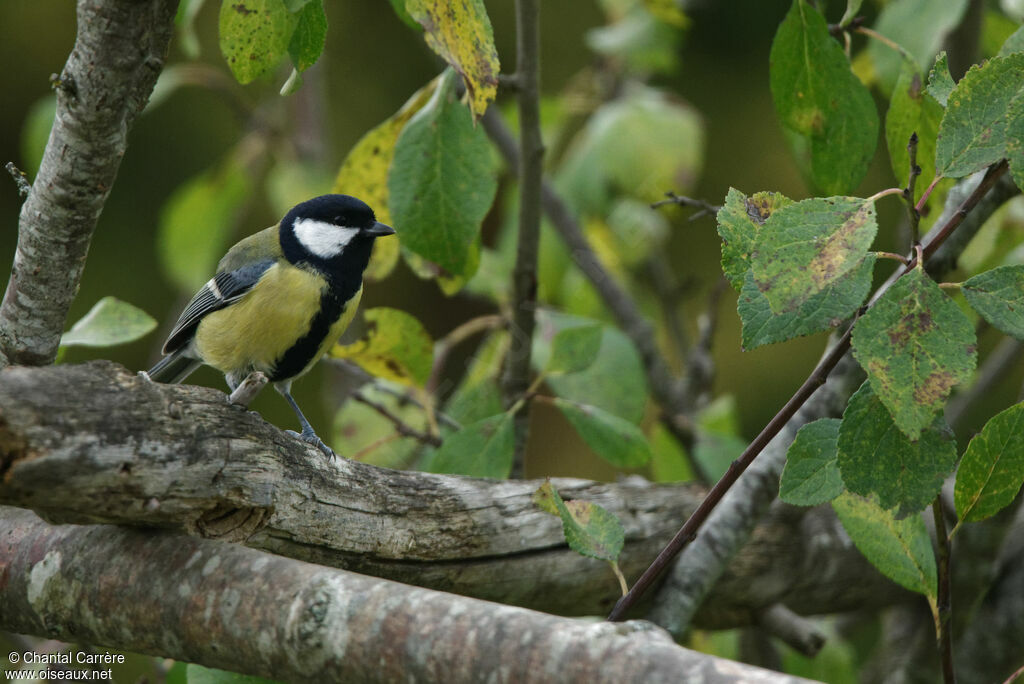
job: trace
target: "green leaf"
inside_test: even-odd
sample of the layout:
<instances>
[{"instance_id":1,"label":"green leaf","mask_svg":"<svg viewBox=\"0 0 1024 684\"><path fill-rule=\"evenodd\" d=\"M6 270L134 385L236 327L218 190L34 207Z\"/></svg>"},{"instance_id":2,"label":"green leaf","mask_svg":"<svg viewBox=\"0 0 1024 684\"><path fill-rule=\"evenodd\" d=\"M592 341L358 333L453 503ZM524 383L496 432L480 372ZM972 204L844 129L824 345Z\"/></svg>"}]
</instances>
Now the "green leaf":
<instances>
[{"instance_id":1,"label":"green leaf","mask_svg":"<svg viewBox=\"0 0 1024 684\"><path fill-rule=\"evenodd\" d=\"M657 90L642 86L629 86L621 97L600 106L574 140L558 173L556 184L581 216L607 216L613 201L624 195L646 202L661 199L669 187L683 193L696 182L703 164L704 134L701 118L691 106L670 99Z\"/></svg>"},{"instance_id":2,"label":"green leaf","mask_svg":"<svg viewBox=\"0 0 1024 684\"><path fill-rule=\"evenodd\" d=\"M913 441L897 428L887 410L866 381L850 400L843 417L838 436L838 465L847 489L862 496L877 495L879 504L887 510L899 506L899 516L919 511L931 502L939 491L945 478L954 467L957 455L955 442L942 416L936 416L929 426Z\"/></svg>"},{"instance_id":3,"label":"green leaf","mask_svg":"<svg viewBox=\"0 0 1024 684\"><path fill-rule=\"evenodd\" d=\"M108 296L99 300L84 317L75 323L68 332L62 336L60 346L65 347L75 346L106 347L127 343L143 337L156 327L157 321L140 309L126 302Z\"/></svg>"},{"instance_id":4,"label":"green leaf","mask_svg":"<svg viewBox=\"0 0 1024 684\"><path fill-rule=\"evenodd\" d=\"M716 216L719 234L722 240L722 254L721 261L723 273L737 292L742 289L751 266L750 259L755 245L758 232L774 211L782 207L792 204L791 200L780 193L770 192L760 192L748 197L738 190L730 187L722 207Z\"/></svg>"},{"instance_id":5,"label":"green leaf","mask_svg":"<svg viewBox=\"0 0 1024 684\"><path fill-rule=\"evenodd\" d=\"M1004 42L997 55L999 57L1004 57L1013 53L1024 51L1024 25L1014 31Z\"/></svg>"},{"instance_id":6,"label":"green leaf","mask_svg":"<svg viewBox=\"0 0 1024 684\"><path fill-rule=\"evenodd\" d=\"M904 60L904 66L894 88L885 122L886 142L894 176L901 185L906 183L910 168L907 145L912 134L917 133L916 162L922 174L917 178L915 186L915 202L921 197L935 176L935 142L943 111L942 106L925 90L920 73L915 64Z\"/></svg>"},{"instance_id":7,"label":"green leaf","mask_svg":"<svg viewBox=\"0 0 1024 684\"><path fill-rule=\"evenodd\" d=\"M20 147L24 170L30 178L38 172L54 121L56 112L56 96L51 93L35 101L31 106L22 125Z\"/></svg>"},{"instance_id":8,"label":"green leaf","mask_svg":"<svg viewBox=\"0 0 1024 684\"><path fill-rule=\"evenodd\" d=\"M435 79L411 96L399 111L364 135L348 153L339 170L334 183L333 192L358 197L374 208L377 220L388 225L394 225L389 209L388 177L399 135L406 124L429 100L435 91L439 80ZM364 274L364 279L371 281L381 280L391 273L398 261L401 244L399 239L375 240L370 262Z\"/></svg>"},{"instance_id":9,"label":"green leaf","mask_svg":"<svg viewBox=\"0 0 1024 684\"><path fill-rule=\"evenodd\" d=\"M298 20L293 33L288 47L288 51L295 69L301 72L307 69L316 63L323 51L325 45L327 30L327 20L323 5L323 0L308 0L296 15Z\"/></svg>"},{"instance_id":10,"label":"green leaf","mask_svg":"<svg viewBox=\"0 0 1024 684\"><path fill-rule=\"evenodd\" d=\"M968 303L992 325L1007 334L1019 340L1024 340L1024 265L1007 265L990 270L973 277L964 282L961 289Z\"/></svg>"},{"instance_id":11,"label":"green leaf","mask_svg":"<svg viewBox=\"0 0 1024 684\"><path fill-rule=\"evenodd\" d=\"M365 310L366 329L361 338L352 344L335 346L330 352L332 357L346 359L355 363L372 375L404 385L422 388L430 377L433 361L433 341L421 323L414 317L404 311L383 307Z\"/></svg>"},{"instance_id":12,"label":"green leaf","mask_svg":"<svg viewBox=\"0 0 1024 684\"><path fill-rule=\"evenodd\" d=\"M276 684L276 681L255 676L208 668L196 664L188 663L186 669L187 684Z\"/></svg>"},{"instance_id":13,"label":"green leaf","mask_svg":"<svg viewBox=\"0 0 1024 684\"><path fill-rule=\"evenodd\" d=\"M550 375L580 372L584 370L593 364L600 350L603 334L602 325L596 324L572 327L563 329L556 334L552 342L551 356L545 369L546 373Z\"/></svg>"},{"instance_id":14,"label":"green leaf","mask_svg":"<svg viewBox=\"0 0 1024 684\"><path fill-rule=\"evenodd\" d=\"M589 30L585 36L587 46L599 54L623 63L629 73L651 73L670 74L678 71L680 61L678 56L683 35L679 28L658 19L639 3L629 8L624 16L610 24Z\"/></svg>"},{"instance_id":15,"label":"green leaf","mask_svg":"<svg viewBox=\"0 0 1024 684\"><path fill-rule=\"evenodd\" d=\"M958 25L969 0L894 0L885 5L879 15L875 25L875 30L896 42L906 50L921 70L927 68L950 32ZM882 42L873 40L868 43L867 52L875 66L875 70L885 93L889 92L896 80L904 58L901 54ZM929 29L921 30L925 25Z\"/></svg>"},{"instance_id":16,"label":"green leaf","mask_svg":"<svg viewBox=\"0 0 1024 684\"><path fill-rule=\"evenodd\" d=\"M1007 113L1008 120L1006 130L1007 147L1006 151L1011 175L1018 188L1024 188L1024 88L1010 103ZM1024 53L1014 53L1023 57Z\"/></svg>"},{"instance_id":17,"label":"green leaf","mask_svg":"<svg viewBox=\"0 0 1024 684\"><path fill-rule=\"evenodd\" d=\"M947 106L949 96L956 86L949 71L947 55L945 51L941 51L937 56L928 76L927 92L944 108Z\"/></svg>"},{"instance_id":18,"label":"green leaf","mask_svg":"<svg viewBox=\"0 0 1024 684\"><path fill-rule=\"evenodd\" d=\"M735 396L724 395L718 397L700 411L696 421L696 436L694 450L694 458L708 477L713 481L720 479L728 469L732 462L739 458L747 446L747 441L741 437Z\"/></svg>"},{"instance_id":19,"label":"green leaf","mask_svg":"<svg viewBox=\"0 0 1024 684\"><path fill-rule=\"evenodd\" d=\"M749 270L737 303L737 308L742 324L742 345L744 350L749 351L763 345L775 343L836 327L852 315L861 305L871 289L873 270L877 258L870 253L853 272L848 273L798 306L795 310L779 314L773 313L765 295L758 288Z\"/></svg>"},{"instance_id":20,"label":"green leaf","mask_svg":"<svg viewBox=\"0 0 1024 684\"><path fill-rule=\"evenodd\" d=\"M899 520L890 511L884 510L875 502L847 492L833 501L832 505L849 536L861 553L882 573L905 588L925 595L934 602L937 595L937 569L929 535L921 515L915 515Z\"/></svg>"},{"instance_id":21,"label":"green leaf","mask_svg":"<svg viewBox=\"0 0 1024 684\"><path fill-rule=\"evenodd\" d=\"M878 115L869 91L852 72L842 46L830 36L825 19L802 0L794 0L793 5L775 35L770 54L770 86L777 113L798 162L811 185L825 194L834 195L852 192L864 176L875 150L878 130Z\"/></svg>"},{"instance_id":22,"label":"green leaf","mask_svg":"<svg viewBox=\"0 0 1024 684\"><path fill-rule=\"evenodd\" d=\"M417 440L399 435L393 422L362 402L350 399L344 403L334 416L333 427L334 445L347 457L377 466L392 468L407 468L415 453L421 446ZM410 427L425 432L428 428L428 421L424 410L412 402L406 401L380 388L375 384L367 384L359 390L367 398L385 407ZM396 384L380 381L399 391L403 388Z\"/></svg>"},{"instance_id":23,"label":"green leaf","mask_svg":"<svg viewBox=\"0 0 1024 684\"><path fill-rule=\"evenodd\" d=\"M644 416L648 388L641 359L631 341L617 328L604 325L601 346L596 359L587 369L577 373L552 376L545 381L559 397L595 406L634 423L639 423ZM537 322L531 360L537 370L545 368L551 353L551 342L560 330L570 327L593 324L593 320L542 309L537 314Z\"/></svg>"},{"instance_id":24,"label":"green leaf","mask_svg":"<svg viewBox=\"0 0 1024 684\"><path fill-rule=\"evenodd\" d=\"M841 421L833 418L823 418L802 426L787 453L787 460L781 477L779 497L786 503L803 506L814 506L831 500L843 493L844 487L838 464L837 443Z\"/></svg>"},{"instance_id":25,"label":"green leaf","mask_svg":"<svg viewBox=\"0 0 1024 684\"><path fill-rule=\"evenodd\" d=\"M422 26L410 16L406 8L406 0L389 0L395 13L401 21L418 32L423 30Z\"/></svg>"},{"instance_id":26,"label":"green leaf","mask_svg":"<svg viewBox=\"0 0 1024 684\"><path fill-rule=\"evenodd\" d=\"M299 19L289 11L282 0L222 0L219 19L220 49L238 83L247 84L275 68L288 49L292 36Z\"/></svg>"},{"instance_id":27,"label":"green leaf","mask_svg":"<svg viewBox=\"0 0 1024 684\"><path fill-rule=\"evenodd\" d=\"M396 230L403 247L436 264L453 276L469 277L474 269L472 254L483 220L492 204L497 188L495 169L489 143L482 128L474 126L469 112L458 102L455 91L455 73L448 69L428 103L411 118L398 136L388 181L389 205Z\"/></svg>"},{"instance_id":28,"label":"green leaf","mask_svg":"<svg viewBox=\"0 0 1024 684\"><path fill-rule=\"evenodd\" d=\"M157 239L160 262L165 273L182 291L193 292L199 289L215 271L219 260L231 243L233 232L244 205L252 191L252 182L240 156L234 153L217 168L210 169L187 181L174 191L161 210Z\"/></svg>"},{"instance_id":29,"label":"green leaf","mask_svg":"<svg viewBox=\"0 0 1024 684\"><path fill-rule=\"evenodd\" d=\"M685 449L660 421L652 427L650 441L652 456L650 467L653 481L658 483L692 481L694 477L687 454Z\"/></svg>"},{"instance_id":30,"label":"green leaf","mask_svg":"<svg viewBox=\"0 0 1024 684\"><path fill-rule=\"evenodd\" d=\"M972 67L951 93L939 131L936 162L940 173L951 178L965 177L1007 156L1008 132L1017 128L1024 108L1010 106L1024 97L1024 53L1015 53L1004 57L993 58L981 66Z\"/></svg>"},{"instance_id":31,"label":"green leaf","mask_svg":"<svg viewBox=\"0 0 1024 684\"><path fill-rule=\"evenodd\" d=\"M1024 483L1024 403L1018 403L991 418L981 432L971 440L958 468L954 492L954 499L959 517L964 522L980 521L992 516L1013 502Z\"/></svg>"},{"instance_id":32,"label":"green leaf","mask_svg":"<svg viewBox=\"0 0 1024 684\"><path fill-rule=\"evenodd\" d=\"M646 464L651 458L650 448L646 438L638 426L633 423L594 406L578 403L556 397L553 402L592 450L599 456L618 468L635 468Z\"/></svg>"},{"instance_id":33,"label":"green leaf","mask_svg":"<svg viewBox=\"0 0 1024 684\"><path fill-rule=\"evenodd\" d=\"M896 281L856 324L851 339L854 356L867 373L869 381L883 404L888 408L897 426L911 439L917 439L922 429L931 424L935 415L942 407L952 387L968 380L977 362L976 339L973 326L956 304L918 267Z\"/></svg>"},{"instance_id":34,"label":"green leaf","mask_svg":"<svg viewBox=\"0 0 1024 684\"><path fill-rule=\"evenodd\" d=\"M860 10L862 4L862 0L847 0L847 7L839 23L840 26L846 26L851 20L855 18Z\"/></svg>"},{"instance_id":35,"label":"green leaf","mask_svg":"<svg viewBox=\"0 0 1024 684\"><path fill-rule=\"evenodd\" d=\"M877 231L874 202L854 197L833 197L829 198L813 198L785 206L773 212L758 233L751 261L751 267L757 287L766 297L774 313L782 313L794 310L806 301L861 265L869 250Z\"/></svg>"},{"instance_id":36,"label":"green leaf","mask_svg":"<svg viewBox=\"0 0 1024 684\"><path fill-rule=\"evenodd\" d=\"M558 515L562 521L565 538L571 549L580 554L601 560L616 561L624 545L624 530L618 519L602 507L594 503L581 500L572 500L565 503L548 480L533 494L533 500L536 505L546 512Z\"/></svg>"},{"instance_id":37,"label":"green leaf","mask_svg":"<svg viewBox=\"0 0 1024 684\"><path fill-rule=\"evenodd\" d=\"M446 437L443 443L426 465L428 472L453 474L500 479L507 478L511 472L514 455L514 438L512 417L505 412L464 426L461 430Z\"/></svg>"},{"instance_id":38,"label":"green leaf","mask_svg":"<svg viewBox=\"0 0 1024 684\"><path fill-rule=\"evenodd\" d=\"M459 2L450 2L446 0L406 0L405 8L409 16L423 27L425 40L429 47L452 67L463 78L469 99L470 108L475 118L479 119L496 96L500 67L491 25L483 0L463 0Z\"/></svg>"}]
</instances>

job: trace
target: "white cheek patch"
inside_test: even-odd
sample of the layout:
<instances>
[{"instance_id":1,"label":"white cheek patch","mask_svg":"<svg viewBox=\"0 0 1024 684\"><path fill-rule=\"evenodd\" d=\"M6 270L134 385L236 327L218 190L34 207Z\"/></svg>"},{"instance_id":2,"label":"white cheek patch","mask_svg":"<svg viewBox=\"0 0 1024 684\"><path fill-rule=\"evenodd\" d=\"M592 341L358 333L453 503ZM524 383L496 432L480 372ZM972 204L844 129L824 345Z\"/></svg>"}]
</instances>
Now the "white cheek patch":
<instances>
[{"instance_id":1,"label":"white cheek patch","mask_svg":"<svg viewBox=\"0 0 1024 684\"><path fill-rule=\"evenodd\" d=\"M293 227L295 235L302 246L314 255L326 259L334 257L341 253L346 245L359 233L359 228L341 227L325 222L312 219L299 219L294 222Z\"/></svg>"}]
</instances>

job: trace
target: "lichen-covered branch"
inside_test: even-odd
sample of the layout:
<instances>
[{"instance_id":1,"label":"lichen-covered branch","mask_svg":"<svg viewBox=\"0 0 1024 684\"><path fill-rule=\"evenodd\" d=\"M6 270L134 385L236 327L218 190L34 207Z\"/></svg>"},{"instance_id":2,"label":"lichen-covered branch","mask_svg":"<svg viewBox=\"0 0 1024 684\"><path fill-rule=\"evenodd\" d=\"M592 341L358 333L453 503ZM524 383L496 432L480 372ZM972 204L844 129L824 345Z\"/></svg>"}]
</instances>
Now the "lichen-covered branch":
<instances>
[{"instance_id":1,"label":"lichen-covered branch","mask_svg":"<svg viewBox=\"0 0 1024 684\"><path fill-rule=\"evenodd\" d=\"M574 620L410 586L311 564L229 544L170 533L105 526L52 526L26 511L0 507L5 524L0 550L4 581L0 585L0 629L151 654L288 681L446 681L671 682L688 681L796 683L803 680L676 647L669 636L645 622L620 625ZM131 582L115 569L130 569Z\"/></svg>"},{"instance_id":2,"label":"lichen-covered branch","mask_svg":"<svg viewBox=\"0 0 1024 684\"><path fill-rule=\"evenodd\" d=\"M112 523L163 528L202 537L229 540L282 555L446 591L568 615L604 614L619 596L619 587L607 563L577 555L566 547L560 521L537 508L530 499L540 482L488 480L388 470L344 459L333 462L244 409L227 404L222 393L206 388L152 384L106 361L77 366L17 367L0 371L0 503L33 509L52 523ZM828 613L858 605L887 605L907 595L875 572L843 535L827 506L797 520L769 515L734 565L733 579L712 595L696 623L716 627L751 624L766 607L782 602L800 614ZM671 535L677 520L692 511L703 492L693 485L656 485L636 477L610 484L564 479L553 481L564 497L595 501L620 518L627 536L620 564L624 572L637 574Z\"/></svg>"},{"instance_id":3,"label":"lichen-covered branch","mask_svg":"<svg viewBox=\"0 0 1024 684\"><path fill-rule=\"evenodd\" d=\"M57 107L55 120L38 174L20 214L18 242L12 271L0 310L0 366L11 364L41 365L54 361L69 307L76 294L92 235L125 153L128 132L137 114L143 110L162 67L172 32L177 0L79 0L77 11L78 32L75 45L57 81Z\"/></svg>"}]
</instances>

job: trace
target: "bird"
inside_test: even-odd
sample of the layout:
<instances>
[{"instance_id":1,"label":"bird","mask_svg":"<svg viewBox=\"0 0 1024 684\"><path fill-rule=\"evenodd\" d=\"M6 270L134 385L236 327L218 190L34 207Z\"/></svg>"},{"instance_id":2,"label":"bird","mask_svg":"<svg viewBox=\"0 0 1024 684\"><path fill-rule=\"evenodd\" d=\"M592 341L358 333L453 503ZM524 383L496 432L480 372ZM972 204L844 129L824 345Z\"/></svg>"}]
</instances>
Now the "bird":
<instances>
[{"instance_id":1,"label":"bird","mask_svg":"<svg viewBox=\"0 0 1024 684\"><path fill-rule=\"evenodd\" d=\"M161 351L165 356L145 374L153 381L178 384L204 363L223 373L232 392L252 373L262 372L289 404L299 419L302 432L286 431L334 458L334 452L320 439L290 393L292 382L308 371L325 352L333 346L351 322L361 299L363 271L367 268L375 238L395 234L394 228L377 221L373 210L361 200L344 194L327 194L299 203L277 224L245 238L233 246L219 262L216 274L194 295L176 321Z\"/></svg>"}]
</instances>

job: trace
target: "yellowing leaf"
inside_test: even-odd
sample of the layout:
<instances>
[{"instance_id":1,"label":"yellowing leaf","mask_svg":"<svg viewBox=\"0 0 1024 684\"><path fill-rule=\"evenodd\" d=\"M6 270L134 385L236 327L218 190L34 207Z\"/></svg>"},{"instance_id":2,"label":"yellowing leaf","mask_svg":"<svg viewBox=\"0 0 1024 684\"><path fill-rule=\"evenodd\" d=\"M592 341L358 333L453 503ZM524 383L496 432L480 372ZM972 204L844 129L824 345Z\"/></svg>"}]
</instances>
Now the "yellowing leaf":
<instances>
[{"instance_id":1,"label":"yellowing leaf","mask_svg":"<svg viewBox=\"0 0 1024 684\"><path fill-rule=\"evenodd\" d=\"M223 0L220 11L219 23L220 49L238 83L247 84L273 69L288 50L298 19L294 14L290 13L282 0Z\"/></svg>"},{"instance_id":2,"label":"yellowing leaf","mask_svg":"<svg viewBox=\"0 0 1024 684\"><path fill-rule=\"evenodd\" d=\"M398 136L408 120L428 102L439 80L435 79L412 95L399 111L364 135L349 152L342 164L334 183L333 192L351 195L360 198L374 209L377 219L391 226L392 220L388 206L389 197L387 180ZM400 251L400 243L398 239L375 241L370 263L364 274L365 280L376 281L388 276L397 263Z\"/></svg>"},{"instance_id":3,"label":"yellowing leaf","mask_svg":"<svg viewBox=\"0 0 1024 684\"><path fill-rule=\"evenodd\" d=\"M446 0L406 0L406 12L423 27L425 39L429 47L455 69L462 76L468 92L470 108L476 120L483 115L488 105L495 99L500 68L491 25L482 0L463 0L459 2L450 2Z\"/></svg>"},{"instance_id":4,"label":"yellowing leaf","mask_svg":"<svg viewBox=\"0 0 1024 684\"><path fill-rule=\"evenodd\" d=\"M350 345L337 345L330 351L333 357L352 361L372 375L408 386L423 387L428 379L432 368L433 358L433 341L420 322L412 316L402 311L384 307L378 307L365 311L366 330L362 338Z\"/></svg>"}]
</instances>

